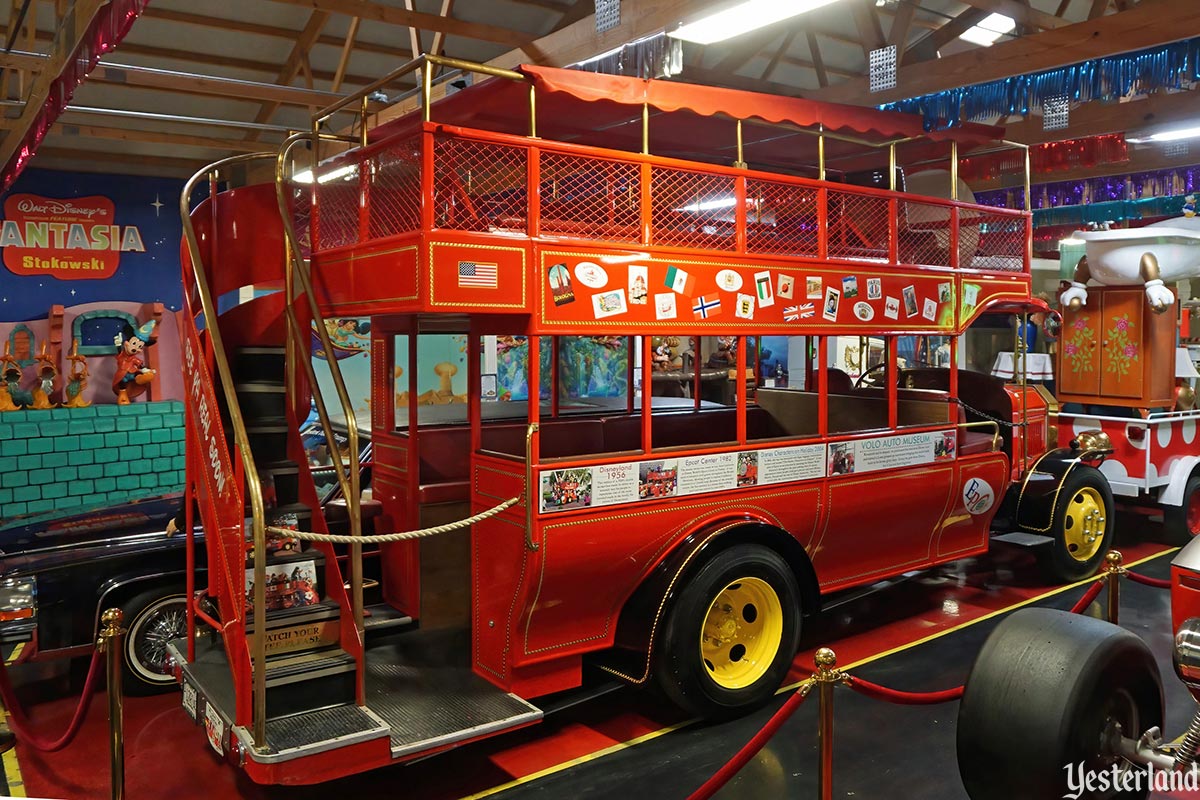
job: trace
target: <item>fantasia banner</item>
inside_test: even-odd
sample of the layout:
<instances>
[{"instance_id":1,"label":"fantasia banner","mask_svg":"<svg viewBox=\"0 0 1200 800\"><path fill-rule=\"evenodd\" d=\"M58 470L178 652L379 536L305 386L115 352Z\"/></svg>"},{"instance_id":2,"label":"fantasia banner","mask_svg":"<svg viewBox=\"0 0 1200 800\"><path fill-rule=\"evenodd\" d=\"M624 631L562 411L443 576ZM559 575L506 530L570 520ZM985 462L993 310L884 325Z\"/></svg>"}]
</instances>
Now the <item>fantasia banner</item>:
<instances>
[{"instance_id":1,"label":"fantasia banner","mask_svg":"<svg viewBox=\"0 0 1200 800\"><path fill-rule=\"evenodd\" d=\"M65 280L108 278L115 274L123 251L146 252L139 228L134 225L114 225L115 205L108 197L97 196L74 199L54 199L31 194L12 194L4 202L4 219L0 228L0 240L5 266L16 275L43 275Z\"/></svg>"}]
</instances>

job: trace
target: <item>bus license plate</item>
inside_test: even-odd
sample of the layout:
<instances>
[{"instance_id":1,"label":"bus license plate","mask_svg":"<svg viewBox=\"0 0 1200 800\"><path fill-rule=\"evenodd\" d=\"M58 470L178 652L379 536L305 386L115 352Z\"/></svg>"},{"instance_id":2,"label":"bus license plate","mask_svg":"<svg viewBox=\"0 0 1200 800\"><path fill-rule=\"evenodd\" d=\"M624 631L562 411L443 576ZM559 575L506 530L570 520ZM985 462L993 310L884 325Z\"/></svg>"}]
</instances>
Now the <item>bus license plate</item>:
<instances>
[{"instance_id":1,"label":"bus license plate","mask_svg":"<svg viewBox=\"0 0 1200 800\"><path fill-rule=\"evenodd\" d=\"M207 736L211 746L220 755L225 755L225 724L223 720L210 703L206 703L205 710L205 723Z\"/></svg>"}]
</instances>

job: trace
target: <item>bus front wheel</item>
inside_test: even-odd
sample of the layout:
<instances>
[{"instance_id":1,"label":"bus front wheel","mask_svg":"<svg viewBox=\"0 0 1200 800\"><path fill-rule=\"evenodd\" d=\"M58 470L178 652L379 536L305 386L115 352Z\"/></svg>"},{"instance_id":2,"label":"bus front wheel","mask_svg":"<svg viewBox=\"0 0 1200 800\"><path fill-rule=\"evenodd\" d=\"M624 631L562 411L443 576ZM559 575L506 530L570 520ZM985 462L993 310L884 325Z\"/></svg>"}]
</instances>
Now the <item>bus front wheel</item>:
<instances>
[{"instance_id":1,"label":"bus front wheel","mask_svg":"<svg viewBox=\"0 0 1200 800\"><path fill-rule=\"evenodd\" d=\"M786 561L774 551L760 545L744 544L719 552L689 577L669 609L656 661L655 675L658 685L673 702L692 714L709 719L729 718L765 703L781 685L800 641L800 595L797 581Z\"/></svg>"},{"instance_id":2,"label":"bus front wheel","mask_svg":"<svg viewBox=\"0 0 1200 800\"><path fill-rule=\"evenodd\" d=\"M1041 565L1046 577L1057 582L1071 582L1095 575L1112 544L1114 511L1113 497L1107 480L1100 471L1088 465L1077 465L1067 473L1057 493L1050 534L1053 540L1042 554Z\"/></svg>"}]
</instances>

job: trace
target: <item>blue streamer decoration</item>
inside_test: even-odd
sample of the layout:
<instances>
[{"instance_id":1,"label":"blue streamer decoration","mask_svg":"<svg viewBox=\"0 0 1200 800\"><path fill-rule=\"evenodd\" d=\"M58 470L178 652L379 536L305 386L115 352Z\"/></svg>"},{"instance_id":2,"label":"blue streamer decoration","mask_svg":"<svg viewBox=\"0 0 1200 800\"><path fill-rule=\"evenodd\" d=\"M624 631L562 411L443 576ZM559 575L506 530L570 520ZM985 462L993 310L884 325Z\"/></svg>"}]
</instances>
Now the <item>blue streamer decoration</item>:
<instances>
[{"instance_id":1,"label":"blue streamer decoration","mask_svg":"<svg viewBox=\"0 0 1200 800\"><path fill-rule=\"evenodd\" d=\"M950 90L880 105L880 109L923 115L926 130L933 130L957 126L966 121L988 120L1004 116L1027 115L1030 108L1041 108L1044 99L1064 94L1074 101L1110 100L1128 95L1132 92L1145 93L1162 89L1179 89L1187 82L1200 80L1200 37L1148 49L1091 60L1065 67Z\"/></svg>"}]
</instances>

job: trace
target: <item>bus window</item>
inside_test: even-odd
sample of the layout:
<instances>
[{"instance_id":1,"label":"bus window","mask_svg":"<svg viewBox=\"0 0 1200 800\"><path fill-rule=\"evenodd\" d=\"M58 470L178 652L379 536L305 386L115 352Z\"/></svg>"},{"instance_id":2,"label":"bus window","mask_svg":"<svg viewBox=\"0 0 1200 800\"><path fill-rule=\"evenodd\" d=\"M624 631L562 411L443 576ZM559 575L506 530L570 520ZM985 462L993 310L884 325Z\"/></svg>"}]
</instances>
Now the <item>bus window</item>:
<instances>
[{"instance_id":1,"label":"bus window","mask_svg":"<svg viewBox=\"0 0 1200 800\"><path fill-rule=\"evenodd\" d=\"M557 410L560 415L606 412L626 412L629 393L629 380L630 338L623 336L555 336L553 347L557 351L558 381L558 401ZM549 365L548 355L543 363Z\"/></svg>"},{"instance_id":2,"label":"bus window","mask_svg":"<svg viewBox=\"0 0 1200 800\"><path fill-rule=\"evenodd\" d=\"M650 339L650 377L653 417L651 436L654 449L734 442L738 441L736 409L739 383L737 379L738 349L748 341L732 336L679 337L674 336L657 336ZM753 357L747 354L747 373L740 384L753 389Z\"/></svg>"},{"instance_id":3,"label":"bus window","mask_svg":"<svg viewBox=\"0 0 1200 800\"><path fill-rule=\"evenodd\" d=\"M886 381L896 380L894 370L889 368L888 337L864 337L836 336L829 339L827 370L829 380L827 412L829 433L833 434L875 430L889 427L889 400Z\"/></svg>"},{"instance_id":4,"label":"bus window","mask_svg":"<svg viewBox=\"0 0 1200 800\"><path fill-rule=\"evenodd\" d=\"M759 340L758 357L759 383L752 402L747 406L747 439L756 440L811 437L819 434L819 390L821 374L814 368L817 362L818 337L796 336L764 336ZM850 385L847 377L844 389Z\"/></svg>"},{"instance_id":5,"label":"bus window","mask_svg":"<svg viewBox=\"0 0 1200 800\"><path fill-rule=\"evenodd\" d=\"M393 370L396 426L400 429L408 428L410 400L417 406L418 424L422 426L466 423L467 417L467 378L466 355L468 338L465 334L425 333L416 336L415 365L411 369L416 379L415 391L411 381L410 368L412 349L409 335L394 336L394 361Z\"/></svg>"}]
</instances>

